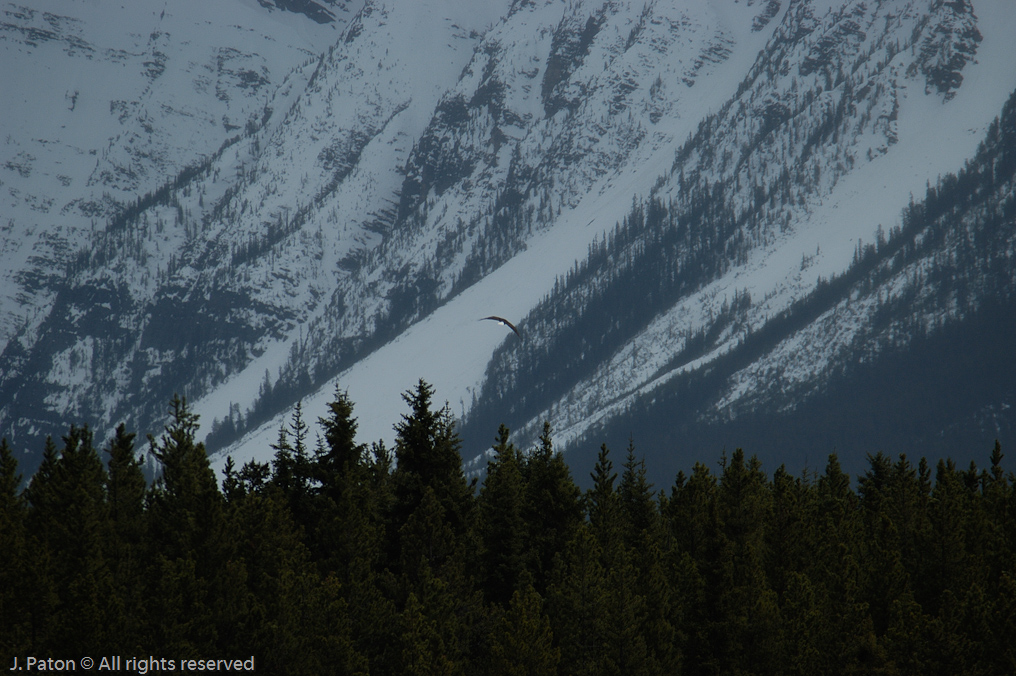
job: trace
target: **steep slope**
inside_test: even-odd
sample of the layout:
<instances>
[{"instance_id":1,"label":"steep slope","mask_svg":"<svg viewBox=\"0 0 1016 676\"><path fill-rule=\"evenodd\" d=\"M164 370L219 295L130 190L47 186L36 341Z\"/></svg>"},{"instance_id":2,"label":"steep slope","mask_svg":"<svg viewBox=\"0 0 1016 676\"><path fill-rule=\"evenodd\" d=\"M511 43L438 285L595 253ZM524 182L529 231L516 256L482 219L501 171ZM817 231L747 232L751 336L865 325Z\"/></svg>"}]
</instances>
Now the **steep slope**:
<instances>
[{"instance_id":1,"label":"steep slope","mask_svg":"<svg viewBox=\"0 0 1016 676\"><path fill-rule=\"evenodd\" d=\"M775 312L812 287L819 275L839 272L848 265L858 236L872 237L879 221L896 219L909 194L937 172L953 168L975 149L976 136L918 169L915 180L899 181L844 232L822 226L828 215L810 216L833 189L845 190L857 156L865 158L857 173L880 179L900 169L892 161L913 162L935 123L985 129L1006 90L973 91L963 105L970 116L965 120L949 120L949 114L905 125L906 143L899 145L899 99L910 85L920 85L937 107L950 97L927 72L936 55L951 50L967 53L980 42L969 7L938 7L932 14L916 3L903 12L852 4L834 11L814 3L797 3L775 15L777 32L766 47L767 33L733 77L746 79L738 92L735 80L723 97L737 96L690 139L678 159L699 175L686 178L683 165L661 178L656 191L699 211L684 232L699 239L695 263L684 275L689 284L703 287L718 273L718 285L690 295L641 334L645 322L668 303L658 295L646 294L647 256L629 265L628 287L618 282L621 256L599 256L602 276L575 291L575 299L550 297L545 324L527 323L527 345L507 342L504 362L494 361L477 407L465 428L470 443L481 448L490 430L506 419L526 434L546 418L553 420L567 441L603 414L624 410L626 398L654 379L669 361L688 353L687 339L708 332L708 314L723 311L722 288L744 297L744 287L731 285L734 277L761 276L768 302L753 310L760 317ZM453 300L435 316L433 326L407 335L405 349L394 346L341 378L356 400L368 401L369 431L383 436L398 414L396 393L422 372L442 385L455 410L464 413L478 393L475 372L461 362L483 363L485 346L470 350L477 337L461 317L482 316L492 305L514 307L520 318L553 283L550 270L564 278L571 260L585 256L586 244L624 215L621 210L666 170L659 156L672 156L663 142L642 145L631 163L643 173L613 172L579 207L566 208L555 219L556 236L534 237L529 246L546 248L546 257L529 250L506 268L512 273L493 275L460 304ZM675 253L644 239L640 246L657 260L654 274L674 277ZM387 405L366 383L377 383L379 364L396 363L398 376L385 377ZM618 347L617 338L603 337L604 327L639 336L628 349ZM1007 70L1003 41L996 36L991 68ZM701 208L706 190L695 190L695 181L714 181L712 211ZM760 214L756 185L768 183L764 200L781 203ZM505 233L518 235L532 225L503 219ZM597 285L613 294L613 304L590 300ZM657 95L666 79L644 81L643 92ZM904 112L921 115L929 99L924 96ZM644 299L641 318L624 315L635 310L631 298ZM581 42L587 23L572 21L572 33ZM981 77L987 89L1006 78L990 73ZM583 353L583 340L599 340L599 352ZM794 153L799 154L796 171L782 171ZM515 281L511 275L538 276L532 285ZM569 367L591 374L581 381L567 373ZM594 306L583 324L576 321L585 306ZM660 236L658 220L645 230L653 237ZM714 75L707 83L722 90L724 81ZM954 34L958 45L942 44L942 36ZM807 279L800 273L802 260L813 270ZM527 378L527 391L514 387L518 378ZM539 225L540 204L535 204L532 221ZM863 105L859 112L852 99L855 90ZM707 229L727 225L727 235ZM777 187L789 190L796 180L790 200ZM997 103L969 107L976 99ZM610 185L610 199L598 199ZM969 59L954 63L961 70Z\"/></svg>"},{"instance_id":2,"label":"steep slope","mask_svg":"<svg viewBox=\"0 0 1016 676\"><path fill-rule=\"evenodd\" d=\"M809 3L795 5L735 97L716 116L708 118L677 156L672 172L658 182L647 204L636 208L522 324L543 341L506 347L487 371L489 387L466 428L489 428L499 411L511 411L525 438L546 419L556 422L564 441L582 437L581 445L590 445L606 426L615 445L636 428L652 439L669 439L662 452L702 454L705 448L680 448L659 426L676 421L716 420L752 392L740 410L765 410L762 404L788 388L784 407L798 402L803 393L766 373L788 369L814 386L845 360L855 359L863 341L837 352L866 322L839 317L815 327L807 351L786 347L780 369L756 363L738 375L729 393L691 402L662 394L681 389L671 381L689 372L709 372L748 335L762 331L796 299L849 265L858 241L899 222L900 211L925 180L959 166L989 122L1014 84L1001 26L1011 25L1012 14L993 14L979 24L969 6L936 4L930 14L854 2L820 17ZM661 397L652 430L637 412ZM957 69L947 79L934 64L945 62ZM949 305L925 309L946 318ZM695 433L692 446L707 443L708 435ZM975 53L993 65L969 65ZM977 80L962 90L963 74ZM748 443L723 434L724 443Z\"/></svg>"},{"instance_id":3,"label":"steep slope","mask_svg":"<svg viewBox=\"0 0 1016 676\"><path fill-rule=\"evenodd\" d=\"M308 28L305 20L267 13L252 0L219 5L197 2L136 2L122 8L93 3L34 2L29 6L7 1L0 8L0 58L5 66L4 95L0 108L4 137L0 175L5 222L2 253L5 264L0 291L0 346L51 299L56 279L82 240L144 194L152 192L202 160L262 114L276 88L291 69L316 54L334 38L336 27Z\"/></svg>"},{"instance_id":4,"label":"steep slope","mask_svg":"<svg viewBox=\"0 0 1016 676\"><path fill-rule=\"evenodd\" d=\"M304 324L323 315L342 316L344 304L335 280L349 274L339 263L357 250L375 243L389 203L397 199L402 177L399 168L442 94L453 84L472 53L479 32L459 27L474 19L480 29L492 20L463 1L434 7L411 2L395 12L385 3L366 3L328 49L282 78L243 127L212 149L202 142L200 159L121 208L76 251L68 244L68 276L58 276L34 323L22 326L3 352L0 411L6 434L19 444L37 445L42 435L58 432L67 418L83 419L101 428L120 418L142 429L157 428L164 415L166 397L177 391L196 397L266 352L287 354ZM377 78L378 72L391 74L386 83Z\"/></svg>"},{"instance_id":5,"label":"steep slope","mask_svg":"<svg viewBox=\"0 0 1016 676\"><path fill-rule=\"evenodd\" d=\"M400 392L421 376L439 385L439 394L456 402L456 412L464 412L483 379L483 367L501 334L477 332L476 319L492 312L523 314L586 249L589 241L623 214L633 194L671 163L674 151L704 113L734 94L738 81L765 42L759 6L690 3L686 5L618 3L516 3L503 21L487 34L455 90L446 95L409 161L395 224L387 237L349 276L358 287L344 298L367 299L384 295L378 306L390 319L381 329L392 334L391 317L426 317L402 336L341 373L339 381L361 405L361 429L366 436L387 436L400 412ZM557 61L570 30L586 31L587 48L570 48L569 82L580 95L574 109L544 106L544 66ZM351 305L341 323L328 326L329 349L305 351L314 359L356 351L355 341L341 340L358 305ZM279 425L275 419L244 444L247 448L267 448ZM333 388L332 381L305 402L308 410L322 409ZM545 90L564 88L560 81ZM359 325L371 327L368 316Z\"/></svg>"},{"instance_id":6,"label":"steep slope","mask_svg":"<svg viewBox=\"0 0 1016 676\"><path fill-rule=\"evenodd\" d=\"M990 6L982 20L967 6L916 3L904 8L794 3L776 15L772 33L740 33L763 41L742 65L714 110L683 143L642 144L627 167L614 171L573 207L565 206L545 235L533 235L525 250L394 342L338 378L361 405L362 428L367 438L389 437L401 403L396 395L421 374L463 415L467 449L482 450L499 422L509 422L523 443L534 438L544 418L551 421L567 448L594 448L601 432L615 444L643 422L683 415L707 417L723 396L720 388L698 408L661 406L642 419L633 412L651 405L657 388L730 352L747 332L757 332L824 280L849 268L860 238L870 241L899 222L901 210L936 176L956 169L969 157L1014 84L1004 35L1014 21L1012 11ZM469 323L494 306L522 319L527 342L505 341L481 377L491 339ZM672 456L665 472L689 454L701 453L700 444L675 450L660 430L647 428L648 445ZM265 455L281 417L232 453ZM826 360L796 360L803 372L813 369L818 380L828 377ZM938 61L953 63L952 88L942 88ZM308 400L309 410L323 407L331 389ZM708 84L722 91L724 81L714 73ZM633 197L645 206L630 212Z\"/></svg>"},{"instance_id":7,"label":"steep slope","mask_svg":"<svg viewBox=\"0 0 1016 676\"><path fill-rule=\"evenodd\" d=\"M10 434L34 428L36 438L74 415L106 426L121 418L144 429L155 425L169 393L181 390L194 398L217 388L220 394L207 401L225 433L273 411L328 380L502 262L618 167L648 138L658 145L675 139L670 128L649 136L638 127L683 112L677 95L728 57L733 36L748 35L759 8L740 8L734 21L712 6L659 7L656 14L635 3L488 3L480 14L474 3L368 3L357 13L341 36L311 67L295 72L236 139L112 218L72 260L71 274L51 310L7 346L3 410ZM651 83L661 68L682 83L669 103ZM570 31L578 25L585 31L573 45ZM742 56L758 47L743 40ZM694 120L702 108L686 104Z\"/></svg>"},{"instance_id":8,"label":"steep slope","mask_svg":"<svg viewBox=\"0 0 1016 676\"><path fill-rule=\"evenodd\" d=\"M368 0L359 5L247 2L238 5L321 38L315 56L262 84L227 136L190 137L174 162L116 194L85 232L79 214L67 212L76 234L61 245L67 273L48 276L26 321L24 286L11 285L10 338L0 358L0 431L28 450L72 419L105 428L123 420L143 431L157 430L172 392L187 394L210 425L208 442L239 459L264 458L291 405L302 398L308 418L322 413L337 380L355 400L365 439L388 438L401 412L399 393L424 376L462 418L468 456L480 453L499 422L508 422L526 444L549 418L562 442L580 448L638 422L665 450L674 444L652 421L680 418L699 431L818 397L867 340L882 341L872 314L829 315L826 305L788 329L785 314L854 264L860 243L903 228L900 212L938 176L964 166L1016 84L1016 70L1006 37L1016 28L1016 9L994 3L713 0L709 2ZM692 405L676 404L675 395L703 373L721 373ZM527 340L520 341L478 318L494 313L517 320ZM150 143L180 135L168 113L142 135ZM945 301L923 308L924 317L959 317ZM237 69L239 90L260 71ZM805 334L824 349L791 348ZM346 8L349 20L317 23ZM894 336L917 325L900 317Z\"/></svg>"},{"instance_id":9,"label":"steep slope","mask_svg":"<svg viewBox=\"0 0 1016 676\"><path fill-rule=\"evenodd\" d=\"M155 202L163 203L249 128L261 125L286 78L332 42L354 6L334 7L335 21L323 26L295 14L274 11L252 0L223 3L142 1L120 5L39 1L30 3L5 2L0 7L0 60L4 65L4 96L0 102L0 210L4 214L0 234L0 333L3 434L26 444L40 434L59 433L60 417L80 416L98 424L101 402L67 404L89 385L108 390L125 382L103 382L87 365L94 359L116 359L114 344L124 334L85 328L94 316L124 309L126 276L94 291L73 292L75 262L101 245L105 230L121 230ZM156 254L144 276L154 278L165 273L166 262ZM124 316L112 319L129 332L131 322ZM165 219L152 218L152 225L164 233ZM60 326L66 338L46 337Z\"/></svg>"},{"instance_id":10,"label":"steep slope","mask_svg":"<svg viewBox=\"0 0 1016 676\"><path fill-rule=\"evenodd\" d=\"M661 475L678 471L691 455L698 458L741 445L775 465L783 461L795 467L820 466L826 452L837 451L850 471L862 471L866 453L878 451L975 461L997 439L1006 444L1016 441L1015 387L1016 365L1010 343L1016 315L1016 96L1014 90L973 158L954 174L947 174L904 210L900 225L868 244L858 246L850 269L826 282L754 331L743 335L735 347L705 365L686 369L652 391L646 390L628 403L626 411L585 435L578 448L605 437L618 444L635 428L650 447L663 449ZM730 316L744 312L731 306Z\"/></svg>"},{"instance_id":11,"label":"steep slope","mask_svg":"<svg viewBox=\"0 0 1016 676\"><path fill-rule=\"evenodd\" d=\"M401 180L392 190L360 206L342 220L364 219L364 226L379 236L342 258L343 277L337 281L342 301L308 324L305 349L293 355L273 384L273 392L300 393L301 382L322 383L471 285L527 246L526 241L556 224L562 210L573 209L642 147L643 142L661 144L674 141L673 129L663 128L651 138L641 127L650 125L653 111L642 107L659 67L688 78L707 67L702 62L732 30L713 10L694 3L685 8L662 7L657 38L628 44L636 9L633 3L514 3L503 20L486 34L452 89L443 96L400 168ZM562 62L566 51L570 84L583 93L575 110L554 108L549 97L563 82L543 87L551 64ZM643 88L636 105L619 105L618 82L626 76L629 89ZM587 46L566 48L564 37L581 28ZM666 49L681 36L688 41L687 51ZM680 114L680 90L673 95L673 115ZM739 18L750 25L751 13ZM355 194L373 189L376 181Z\"/></svg>"}]
</instances>

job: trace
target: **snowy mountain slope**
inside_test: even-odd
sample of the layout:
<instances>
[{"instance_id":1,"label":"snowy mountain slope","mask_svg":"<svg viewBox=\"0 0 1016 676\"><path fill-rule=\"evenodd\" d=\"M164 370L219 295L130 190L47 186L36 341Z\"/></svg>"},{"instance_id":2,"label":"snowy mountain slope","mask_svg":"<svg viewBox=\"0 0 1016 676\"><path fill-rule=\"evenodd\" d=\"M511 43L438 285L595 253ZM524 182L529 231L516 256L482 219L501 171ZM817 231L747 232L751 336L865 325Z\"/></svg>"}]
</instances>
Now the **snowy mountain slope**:
<instances>
[{"instance_id":1,"label":"snowy mountain slope","mask_svg":"<svg viewBox=\"0 0 1016 676\"><path fill-rule=\"evenodd\" d=\"M252 0L223 3L137 1L121 7L105 3L63 2L4 3L0 8L0 56L5 72L0 114L4 136L0 167L2 209L5 216L2 256L5 262L0 297L0 345L5 344L24 322L32 323L52 299L54 285L70 255L94 229L140 195L160 187L186 167L196 163L259 115L278 83L296 65L314 55L334 38L335 26L317 28L291 15L269 14Z\"/></svg>"},{"instance_id":2,"label":"snowy mountain slope","mask_svg":"<svg viewBox=\"0 0 1016 676\"><path fill-rule=\"evenodd\" d=\"M750 30L759 8L750 8L732 16L692 2L680 11L666 5L659 9L673 14L653 18L652 12L611 3L616 14L606 14L584 60L601 59L587 70L574 69L592 81L580 83L586 93L582 115L546 114L540 90L533 85L540 73L516 66L534 61L517 56L495 58L506 33L543 36L543 54L553 54L553 31L580 24L556 2L512 12L484 41L456 89L443 102L466 102L469 130L454 133L457 160L428 155L427 137L453 137L440 111L411 160L401 208L407 213L399 231L366 264L394 266L404 251L417 260L433 249L447 272L434 286L435 295L452 295L430 317L338 377L359 406L362 434L388 438L401 410L399 394L421 376L438 385L440 395L451 400L457 413L464 412L483 377L483 367L499 335L475 325L475 319L494 311L522 314L553 286L555 275L565 274L572 261L584 255L589 241L623 215L632 195L656 175L645 159L652 158L659 168L667 165L681 139L692 131L699 114L733 94L739 77L765 40ZM674 114L690 112L688 119L663 119L648 139L662 159L641 146L631 147L634 175L616 171L628 156L615 156L617 134L606 133L581 152L571 144L565 156L558 144L571 143L589 119L631 128L626 111L610 116L610 105L616 94L616 71L634 72L632 64L642 64L639 74L645 84L636 108L648 128L653 111L642 104L653 97L663 98L652 84L659 70L682 84L673 91L681 96L696 73L716 74L701 96L691 100L676 96L668 109ZM477 257L489 248L506 258L522 244L504 239L532 237L522 252L472 286L456 280L456 264L468 272L468 237L479 240L471 249ZM448 178L452 166L469 166L470 173L442 189L429 187L432 200L411 212L405 192L418 195L428 173ZM273 419L244 445L266 451L280 424ZM511 190L517 203L530 203L532 223L519 223L520 206L497 206L499 196ZM642 30L645 37L660 32L642 46L626 45L635 18L657 28ZM737 49L725 54L726 60L698 58L720 43L734 45L733 35L741 39ZM321 410L333 391L331 383L305 402L308 411ZM665 47L682 39L693 44L691 55L682 61ZM522 125L526 119L534 131L513 130L516 138L498 134L506 122ZM459 242L467 255L447 256L439 251L450 240ZM446 231L451 223L459 231L436 242L432 231ZM541 49L525 41L510 46L515 51ZM572 13L594 16L589 8L576 4ZM464 208L474 209L473 224L465 222ZM486 96L491 89L499 93L492 105ZM549 172L546 180L530 178L542 171ZM516 111L506 110L501 100L514 103ZM474 150L464 148L464 139L473 140ZM546 168L567 158L566 167ZM603 61L614 59L605 76ZM496 228L509 231L499 241ZM449 143L431 145L447 152ZM493 201L495 213L486 214Z\"/></svg>"},{"instance_id":3,"label":"snowy mountain slope","mask_svg":"<svg viewBox=\"0 0 1016 676\"><path fill-rule=\"evenodd\" d=\"M822 284L702 368L688 369L628 405L628 409L588 434L580 443L611 436L616 442L635 429L646 431L643 441L672 450L664 459L662 477L681 469L681 455L692 451L698 459L736 443L764 457L773 466L783 461L799 467L822 462L828 450L838 450L850 471L862 472L866 453L877 451L977 462L995 439L1009 444L1016 436L1014 373L1016 368L1010 341L1016 320L1016 227L1016 90L986 133L976 154L954 173L946 174L904 209L900 225L857 248L850 269Z\"/></svg>"},{"instance_id":4,"label":"snowy mountain slope","mask_svg":"<svg viewBox=\"0 0 1016 676\"><path fill-rule=\"evenodd\" d=\"M357 344L375 345L378 333L392 336L487 273L523 247L525 241L626 158L637 124L624 115L602 118L609 99L617 95L609 79L585 87L588 110L583 114L547 116L542 103L538 64L553 57L553 34L575 23L560 2L535 5L516 4L501 26L491 29L454 89L444 96L426 130L415 143L403 169L405 178L398 187L397 211L374 213L368 225L381 232L381 242L342 261L350 275L339 282L344 299L355 298L357 303L310 325L308 342L322 347L307 352L307 361L288 364L287 371L336 374L360 349ZM631 18L632 6L574 4L570 10L581 15L614 9L601 23L610 28L610 16L623 25ZM598 34L616 52L623 31L601 28ZM603 118L616 126L588 134L584 127ZM585 136L586 147L575 147L574 139ZM597 53L594 38L587 60ZM604 68L601 62L594 70L598 79ZM695 55L706 47L695 44ZM567 167L552 166L566 160Z\"/></svg>"},{"instance_id":5,"label":"snowy mountain slope","mask_svg":"<svg viewBox=\"0 0 1016 676\"><path fill-rule=\"evenodd\" d=\"M688 375L726 364L751 334L776 335L781 314L852 264L857 244L897 225L910 196L969 159L1016 82L1007 37L1016 26L1016 12L1000 3L713 0L709 2L367 1L351 9L345 26L273 10L287 3L239 4L323 41L249 99L243 124L222 136L188 137L169 113L143 127L124 148L186 137L160 180L124 187L87 228L68 210L76 235L62 245L68 273L49 276L30 313L23 287L12 288L12 337L0 358L0 417L3 433L28 450L72 419L105 428L123 420L143 431L157 429L173 391L189 395L210 427L208 442L241 460L270 458L270 444L298 398L308 418L322 414L338 380L357 404L363 439L390 438L403 407L398 394L424 376L463 420L467 456L480 453L499 422L509 423L524 444L546 418L558 429L558 441L581 444L646 410L649 421ZM786 397L811 392L854 351L871 318L832 319L819 313L809 335L827 350L784 349L730 371L696 410L670 413L705 422L787 403L757 380L791 362L801 371ZM526 342L479 318L494 313L519 320Z\"/></svg>"},{"instance_id":6,"label":"snowy mountain slope","mask_svg":"<svg viewBox=\"0 0 1016 676\"><path fill-rule=\"evenodd\" d=\"M474 417L477 437L500 415L521 426L522 439L533 438L545 418L556 423L561 442L580 437L617 416L627 417L634 401L648 402L654 390L678 374L705 367L813 287L816 280L846 269L859 237L871 239L877 226L898 223L900 211L927 180L962 165L1015 84L1005 36L1012 25L1011 13L986 12L990 24L978 54L984 64L965 68L968 89L943 91L921 65L934 59L932 48L947 26L958 22L951 7L927 16L914 12L885 16L859 2L819 20L805 3L781 28L754 70L767 76L746 80L738 97L680 152L669 179L657 183L656 197L668 213L639 236L626 227L613 239L628 243L604 245L574 282L548 298L524 323L530 334L552 337L542 345L514 346L493 360L487 382L498 384L486 392ZM806 359L793 352L801 372L820 379L829 356L819 347ZM712 219L741 225L715 231L714 253L700 241L704 208ZM818 56L835 50L841 57L817 69ZM679 263L672 257L654 255L662 244L675 247ZM527 378L518 374L549 371L551 363L557 378ZM928 144L943 129L955 130L946 143ZM630 303L640 290L659 293L644 303ZM571 366L575 380L556 383L563 366ZM967 40L976 30L968 26L957 40ZM797 173L790 182L779 177ZM950 105L956 95L963 104Z\"/></svg>"},{"instance_id":7,"label":"snowy mountain slope","mask_svg":"<svg viewBox=\"0 0 1016 676\"><path fill-rule=\"evenodd\" d=\"M337 261L376 235L353 221L349 211L371 227L400 179L393 171L430 115L438 96L456 80L479 33L456 24L455 11L483 27L492 19L461 1L427 7L411 3L395 14L385 2L365 5L336 43L312 61L293 70L259 106L244 128L202 156L201 160L116 214L70 261L70 276L37 326L24 326L7 349L2 381L10 432L49 433L63 416L79 416L101 425L120 417L144 427L161 418L166 394L175 391L202 392L286 337L286 332L311 318L321 297L333 296ZM324 238L322 228L341 222L352 227L349 237ZM388 70L392 75L387 88L372 75ZM362 152L365 159L383 157L388 163L357 162Z\"/></svg>"},{"instance_id":8,"label":"snowy mountain slope","mask_svg":"<svg viewBox=\"0 0 1016 676\"><path fill-rule=\"evenodd\" d=\"M7 2L0 6L0 57L5 71L0 111L4 142L0 152L0 211L4 214L0 247L0 343L10 356L0 368L6 394L13 398L26 376L19 363L43 328L65 283L65 270L105 225L119 221L146 196L185 176L250 124L258 122L286 76L333 41L347 12L338 9L335 22L325 27L288 12L270 12L253 0L220 3L184 2L135 2L125 6L86 2ZM72 385L64 377L79 381L84 377L66 370L93 351L88 342L56 359L66 372L53 374L58 383ZM14 438L33 427L29 421L9 431ZM24 402L27 411L38 410L41 400Z\"/></svg>"},{"instance_id":9,"label":"snowy mountain slope","mask_svg":"<svg viewBox=\"0 0 1016 676\"><path fill-rule=\"evenodd\" d=\"M341 43L321 63L315 79L284 126L284 134L271 140L273 148L263 154L268 159L256 166L232 192L224 208L226 228L242 232L248 207L275 219L274 234L270 223L263 241L278 236L281 246L270 249L269 260L254 260L258 254L269 253L269 245L253 241L234 250L233 260L245 264L243 284L250 294L263 298L277 294L285 279L298 280L310 286L322 269L330 269L338 262L337 287L330 299L315 307L316 298L325 298L325 291L289 289L279 305L316 309L317 315L292 316L276 314L276 321L293 321L299 328L291 338L290 363L282 366L277 381L265 380L276 395L280 388L297 389L307 381L322 380L335 373L337 361L378 341L379 323L406 323L418 310L419 301L400 308L398 297L420 295L400 289L397 284L411 278L415 260L426 259L422 267L448 264L426 261L429 246L434 247L433 231L443 229L450 219L440 216L434 225L419 222L419 216L385 212L396 190L405 192L403 184L391 184L402 161L397 153L415 149L397 124L389 124L369 95L340 94L344 85L319 84L327 78L350 72L350 62L375 64L375 59L400 57L386 48L383 58L377 45L408 44L405 38L378 42L375 33L379 25L391 26L396 18L407 17L403 25L414 26L420 21L409 15L386 14L382 5L378 11L362 12ZM396 101L410 83L421 92L410 101L426 101L425 74L394 68L388 115L400 114L404 119L427 107L399 109L409 97ZM382 143L364 131L365 113L356 108L351 114L359 126L344 131L333 121L344 112L329 107L329 100L356 101L380 122L373 125L391 137ZM280 354L277 341L236 380L248 383L259 379L267 367L273 380L278 365L267 362ZM253 391L248 389L215 398L214 410L231 417L237 406L247 407ZM300 236L301 241L328 243L318 251L284 240L316 219L316 233ZM488 159L477 171L494 176L475 176L475 184L497 184L496 164ZM527 34L534 11L513 11L508 18L520 22L515 31ZM561 7L552 4L548 24L547 35L562 21ZM331 240L321 237L322 220L327 228L341 223L340 237ZM375 143L384 151L362 152L356 143L348 144L350 138ZM476 32L464 33L459 21L445 21L461 40ZM454 76L480 71L480 66L463 71L460 63L444 72ZM299 174L290 170L297 165L317 165L318 173ZM294 194L313 194L313 202L304 208ZM371 79L347 78L351 84L373 87ZM442 118L438 116L416 148L420 147ZM477 209L486 209L487 202L472 196ZM214 236L219 240L237 241L238 236ZM300 220L286 215L284 208L292 208ZM229 361L219 354L214 360L217 366ZM405 184L411 184L412 172L407 168ZM422 233L431 244L423 244L416 232ZM357 305L344 303L347 298L357 298ZM572 193L575 188L564 186L562 194ZM432 57L428 71L437 74ZM433 36L434 32L416 32L417 36ZM491 50L478 50L481 60ZM575 161L576 172L586 169ZM703 70L700 63L688 67ZM308 270L318 260L324 261Z\"/></svg>"}]
</instances>

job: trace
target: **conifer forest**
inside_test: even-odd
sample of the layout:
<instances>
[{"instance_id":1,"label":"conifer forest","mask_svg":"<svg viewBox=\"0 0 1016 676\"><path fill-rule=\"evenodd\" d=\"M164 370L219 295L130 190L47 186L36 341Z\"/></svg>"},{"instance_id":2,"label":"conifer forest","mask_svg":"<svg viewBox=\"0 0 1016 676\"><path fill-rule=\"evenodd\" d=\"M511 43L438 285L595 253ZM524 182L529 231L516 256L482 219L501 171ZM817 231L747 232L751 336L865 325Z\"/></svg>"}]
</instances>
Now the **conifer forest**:
<instances>
[{"instance_id":1,"label":"conifer forest","mask_svg":"<svg viewBox=\"0 0 1016 676\"><path fill-rule=\"evenodd\" d=\"M714 467L699 463L678 473L670 486L650 485L636 435L626 449L601 448L587 491L580 489L546 426L535 448L517 448L504 425L496 430L484 478L466 478L453 414L435 403L433 388L422 380L408 393L393 448L358 442L354 403L337 387L326 418L307 422L299 405L277 435L272 463L227 464L225 477L216 477L197 435L199 415L175 397L165 432L145 443L121 424L109 440L74 425L60 441L48 441L39 471L26 481L6 440L0 446L0 656L8 668L14 658L113 655L191 658L252 657L263 674L590 674L1013 674L1016 669L1016 476L1005 467L1002 447L984 448L985 467L912 458L874 449L861 476L848 477L833 454L822 469L796 474L735 450ZM146 453L159 465L155 481L145 480Z\"/></svg>"}]
</instances>

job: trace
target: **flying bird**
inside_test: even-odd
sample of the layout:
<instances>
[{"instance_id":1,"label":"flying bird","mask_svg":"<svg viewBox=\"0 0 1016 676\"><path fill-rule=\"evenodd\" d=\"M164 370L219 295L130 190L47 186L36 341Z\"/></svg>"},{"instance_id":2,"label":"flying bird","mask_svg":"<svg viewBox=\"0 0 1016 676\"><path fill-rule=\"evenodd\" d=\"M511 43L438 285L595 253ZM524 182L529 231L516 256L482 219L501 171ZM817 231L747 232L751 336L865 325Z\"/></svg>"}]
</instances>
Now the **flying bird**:
<instances>
[{"instance_id":1,"label":"flying bird","mask_svg":"<svg viewBox=\"0 0 1016 676\"><path fill-rule=\"evenodd\" d=\"M516 327L516 326L506 319L498 316L489 316L481 319L478 321L492 320L497 322L509 328L518 336L520 340L524 340L523 339L522 335Z\"/></svg>"}]
</instances>

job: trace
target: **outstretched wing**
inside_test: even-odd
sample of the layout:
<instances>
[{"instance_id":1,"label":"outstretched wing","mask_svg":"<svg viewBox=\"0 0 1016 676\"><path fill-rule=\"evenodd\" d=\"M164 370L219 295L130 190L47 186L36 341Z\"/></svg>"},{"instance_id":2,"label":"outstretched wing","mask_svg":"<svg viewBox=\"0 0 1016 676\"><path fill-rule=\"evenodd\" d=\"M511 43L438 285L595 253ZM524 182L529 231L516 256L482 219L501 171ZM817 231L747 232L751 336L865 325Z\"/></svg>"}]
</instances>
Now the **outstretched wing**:
<instances>
[{"instance_id":1,"label":"outstretched wing","mask_svg":"<svg viewBox=\"0 0 1016 676\"><path fill-rule=\"evenodd\" d=\"M502 317L498 316L489 316L481 319L480 321L487 320L492 320L498 322L512 330L519 338L521 340L523 339L522 335L515 325L506 319Z\"/></svg>"}]
</instances>

